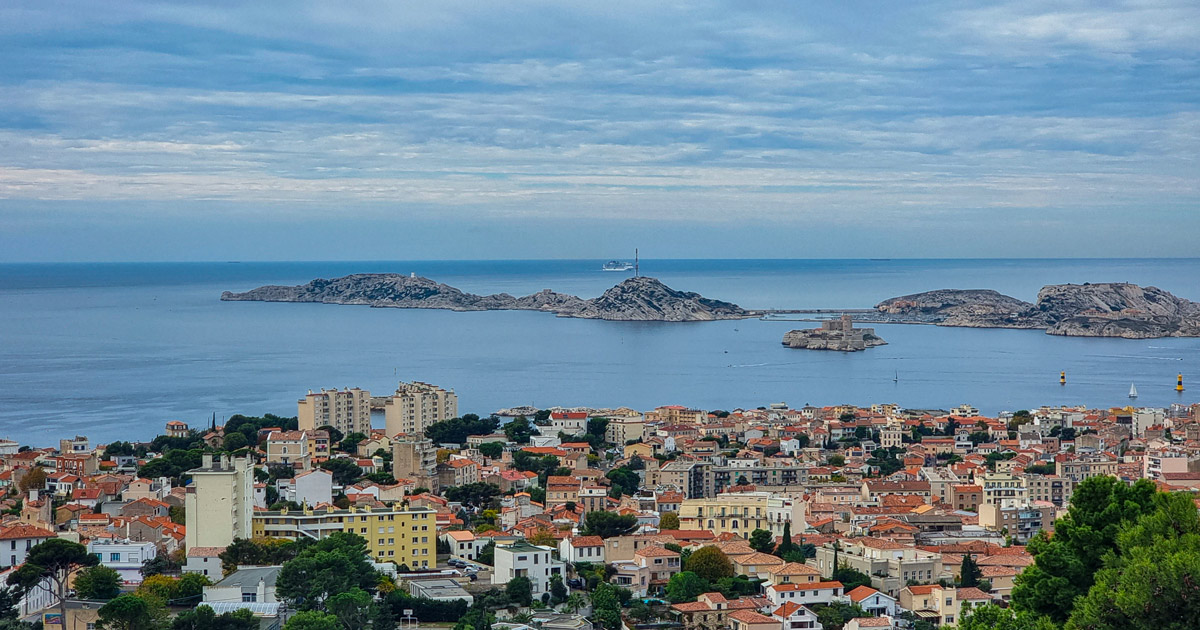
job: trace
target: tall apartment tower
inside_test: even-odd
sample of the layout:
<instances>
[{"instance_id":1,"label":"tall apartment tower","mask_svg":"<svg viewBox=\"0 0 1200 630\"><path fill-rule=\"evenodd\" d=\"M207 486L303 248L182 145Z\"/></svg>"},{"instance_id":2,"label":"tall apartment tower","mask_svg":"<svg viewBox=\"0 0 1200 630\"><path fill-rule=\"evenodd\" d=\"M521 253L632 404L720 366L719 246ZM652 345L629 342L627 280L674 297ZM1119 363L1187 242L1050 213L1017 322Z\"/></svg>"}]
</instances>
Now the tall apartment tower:
<instances>
[{"instance_id":1,"label":"tall apartment tower","mask_svg":"<svg viewBox=\"0 0 1200 630\"><path fill-rule=\"evenodd\" d=\"M453 418L458 416L457 397L453 390L446 390L437 386L420 382L407 383L401 382L393 396L385 401L386 434L390 438L402 433L411 436L423 436L425 428L434 423Z\"/></svg>"},{"instance_id":2,"label":"tall apartment tower","mask_svg":"<svg viewBox=\"0 0 1200 630\"><path fill-rule=\"evenodd\" d=\"M371 397L369 392L358 388L340 390L325 390L315 393L310 390L306 396L298 401L298 429L303 430L311 430L324 426L332 426L345 435L356 432L369 436L371 428Z\"/></svg>"},{"instance_id":3,"label":"tall apartment tower","mask_svg":"<svg viewBox=\"0 0 1200 630\"><path fill-rule=\"evenodd\" d=\"M202 466L187 472L192 476L192 483L186 488L185 501L186 535L185 541L187 548L228 546L236 538L252 538L252 526L254 483L253 467L248 457L231 459L226 454L215 460L212 454L204 454L202 461Z\"/></svg>"},{"instance_id":4,"label":"tall apartment tower","mask_svg":"<svg viewBox=\"0 0 1200 630\"><path fill-rule=\"evenodd\" d=\"M422 436L404 436L393 441L391 446L393 458L392 465L392 476L397 479L409 479L415 481L418 487L424 487L436 492L439 488L436 473L436 464L437 449L432 441Z\"/></svg>"}]
</instances>

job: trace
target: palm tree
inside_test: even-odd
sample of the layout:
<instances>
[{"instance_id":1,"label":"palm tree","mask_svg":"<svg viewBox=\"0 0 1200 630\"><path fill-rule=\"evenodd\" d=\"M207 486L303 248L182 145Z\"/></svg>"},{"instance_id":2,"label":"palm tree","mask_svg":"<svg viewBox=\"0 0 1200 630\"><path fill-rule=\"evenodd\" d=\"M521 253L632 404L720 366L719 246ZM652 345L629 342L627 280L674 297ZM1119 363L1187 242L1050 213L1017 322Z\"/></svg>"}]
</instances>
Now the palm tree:
<instances>
[{"instance_id":1,"label":"palm tree","mask_svg":"<svg viewBox=\"0 0 1200 630\"><path fill-rule=\"evenodd\" d=\"M587 597L583 593L575 592L568 597L565 603L568 612L574 613L588 605Z\"/></svg>"},{"instance_id":2,"label":"palm tree","mask_svg":"<svg viewBox=\"0 0 1200 630\"><path fill-rule=\"evenodd\" d=\"M516 615L511 616L508 620L514 623L518 623L528 625L532 623L534 618L532 612L524 612Z\"/></svg>"}]
</instances>

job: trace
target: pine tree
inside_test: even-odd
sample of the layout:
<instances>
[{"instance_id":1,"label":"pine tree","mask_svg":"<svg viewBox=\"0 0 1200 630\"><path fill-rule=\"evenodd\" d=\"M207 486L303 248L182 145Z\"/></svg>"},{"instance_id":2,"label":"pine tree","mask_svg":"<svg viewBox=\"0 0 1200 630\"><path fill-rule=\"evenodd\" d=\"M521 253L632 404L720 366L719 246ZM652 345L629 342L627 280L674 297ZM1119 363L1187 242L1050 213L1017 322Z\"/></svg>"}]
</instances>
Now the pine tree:
<instances>
[{"instance_id":1,"label":"pine tree","mask_svg":"<svg viewBox=\"0 0 1200 630\"><path fill-rule=\"evenodd\" d=\"M795 549L794 543L792 542L790 526L790 521L785 523L781 541L775 550L774 554L779 557L783 558L791 551Z\"/></svg>"},{"instance_id":2,"label":"pine tree","mask_svg":"<svg viewBox=\"0 0 1200 630\"><path fill-rule=\"evenodd\" d=\"M960 576L959 587L977 587L982 576L982 572L973 558L971 554L965 554L960 567Z\"/></svg>"}]
</instances>

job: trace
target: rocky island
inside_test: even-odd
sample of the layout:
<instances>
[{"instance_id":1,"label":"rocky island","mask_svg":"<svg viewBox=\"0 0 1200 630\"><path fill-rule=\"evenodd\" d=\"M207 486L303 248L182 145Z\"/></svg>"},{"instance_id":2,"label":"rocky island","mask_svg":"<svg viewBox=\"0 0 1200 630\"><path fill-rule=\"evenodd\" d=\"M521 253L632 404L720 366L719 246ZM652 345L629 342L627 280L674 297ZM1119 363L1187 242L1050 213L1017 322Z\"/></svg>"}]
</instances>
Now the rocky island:
<instances>
[{"instance_id":1,"label":"rocky island","mask_svg":"<svg viewBox=\"0 0 1200 630\"><path fill-rule=\"evenodd\" d=\"M927 323L945 326L1044 329L1048 334L1070 336L1117 337L1136 339L1200 336L1200 304L1178 297L1156 287L1143 287L1128 283L1047 285L1039 291L1036 303L1030 303L989 290L940 290L897 297L881 302L875 307L882 321L901 323Z\"/></svg>"},{"instance_id":2,"label":"rocky island","mask_svg":"<svg viewBox=\"0 0 1200 630\"><path fill-rule=\"evenodd\" d=\"M870 347L886 345L886 341L876 335L873 328L854 328L851 315L843 315L837 320L822 322L822 328L790 331L783 336L783 345L795 349L830 350L848 352L862 351Z\"/></svg>"},{"instance_id":3,"label":"rocky island","mask_svg":"<svg viewBox=\"0 0 1200 630\"><path fill-rule=\"evenodd\" d=\"M627 279L592 300L546 290L518 298L505 293L480 296L417 275L387 274L355 274L334 279L317 279L303 285L293 286L268 285L240 293L225 291L220 297L224 301L310 302L330 304L368 305L373 307L442 309L458 311L513 310L535 310L553 313L559 316L620 321L659 321L672 322L705 321L743 318L752 314L737 305L707 298L695 293L674 290L652 277L636 277Z\"/></svg>"}]
</instances>

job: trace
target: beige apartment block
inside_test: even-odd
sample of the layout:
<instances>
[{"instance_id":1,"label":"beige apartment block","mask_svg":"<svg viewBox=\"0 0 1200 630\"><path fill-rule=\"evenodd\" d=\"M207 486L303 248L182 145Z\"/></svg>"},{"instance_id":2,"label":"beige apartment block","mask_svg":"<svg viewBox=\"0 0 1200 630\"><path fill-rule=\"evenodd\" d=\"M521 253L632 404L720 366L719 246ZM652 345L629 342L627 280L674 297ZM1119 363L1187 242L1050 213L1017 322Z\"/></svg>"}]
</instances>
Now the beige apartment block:
<instances>
[{"instance_id":1,"label":"beige apartment block","mask_svg":"<svg viewBox=\"0 0 1200 630\"><path fill-rule=\"evenodd\" d=\"M248 458L230 459L227 455L216 459L210 454L204 454L201 468L188 471L192 478L192 484L187 487L185 496L186 534L185 540L187 548L204 547L226 547L236 538L252 538L252 526L254 481L253 466Z\"/></svg>"},{"instance_id":2,"label":"beige apartment block","mask_svg":"<svg viewBox=\"0 0 1200 630\"><path fill-rule=\"evenodd\" d=\"M310 430L325 426L332 426L344 435L357 432L366 435L370 435L371 424L370 395L368 391L357 388L339 390L323 390L315 393L310 390L306 396L298 401L298 429L303 430Z\"/></svg>"},{"instance_id":3,"label":"beige apartment block","mask_svg":"<svg viewBox=\"0 0 1200 630\"><path fill-rule=\"evenodd\" d=\"M437 386L420 382L405 383L401 382L396 391L385 403L386 436L393 439L397 434L416 435L423 435L426 428L434 423L454 418L458 416L457 397L453 390L447 390Z\"/></svg>"}]
</instances>

